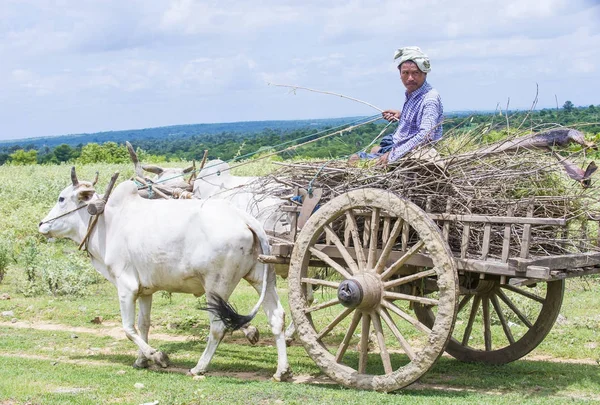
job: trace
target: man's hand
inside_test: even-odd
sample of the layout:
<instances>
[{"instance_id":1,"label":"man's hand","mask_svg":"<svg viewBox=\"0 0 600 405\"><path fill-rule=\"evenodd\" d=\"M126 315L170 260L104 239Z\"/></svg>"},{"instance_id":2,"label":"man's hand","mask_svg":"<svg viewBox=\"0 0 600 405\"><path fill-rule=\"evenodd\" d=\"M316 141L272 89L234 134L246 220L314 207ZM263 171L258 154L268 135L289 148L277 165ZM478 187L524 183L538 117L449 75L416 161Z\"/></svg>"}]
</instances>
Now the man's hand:
<instances>
[{"instance_id":1,"label":"man's hand","mask_svg":"<svg viewBox=\"0 0 600 405\"><path fill-rule=\"evenodd\" d=\"M382 117L386 120L391 122L392 121L398 121L400 117L400 111L396 110L386 110L382 112Z\"/></svg>"}]
</instances>

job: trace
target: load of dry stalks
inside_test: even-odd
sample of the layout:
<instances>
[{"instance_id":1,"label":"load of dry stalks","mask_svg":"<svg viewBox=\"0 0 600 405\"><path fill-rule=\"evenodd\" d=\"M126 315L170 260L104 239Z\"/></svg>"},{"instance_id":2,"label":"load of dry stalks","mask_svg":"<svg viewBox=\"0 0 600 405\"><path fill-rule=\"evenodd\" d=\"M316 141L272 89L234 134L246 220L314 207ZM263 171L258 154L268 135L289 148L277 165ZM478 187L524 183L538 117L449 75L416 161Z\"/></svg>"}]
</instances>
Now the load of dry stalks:
<instances>
[{"instance_id":1,"label":"load of dry stalks","mask_svg":"<svg viewBox=\"0 0 600 405\"><path fill-rule=\"evenodd\" d=\"M494 216L562 218L567 220L567 226L533 226L531 232L530 254L536 256L598 251L598 194L591 175L596 168L593 162L585 170L578 167L585 159L585 151L593 145L585 140L581 132L555 126L515 132L498 143L481 146L481 136L489 127L481 126L462 133L457 130L448 130L443 140L427 153L416 152L400 160L398 164L386 168L375 165L373 161L362 161L354 167L344 160L303 163L285 163L268 178L263 178L264 186L274 182L305 188L323 188L322 203L350 190L372 187L391 191L410 200L428 213L472 214ZM480 255L483 227L471 224L468 257ZM490 257L501 257L504 226L493 226L489 253ZM463 225L460 221L452 226L449 235L449 245L454 252L460 251ZM510 256L518 256L523 225L514 225L512 231ZM582 148L577 153L569 153L567 146L571 143L581 144Z\"/></svg>"}]
</instances>

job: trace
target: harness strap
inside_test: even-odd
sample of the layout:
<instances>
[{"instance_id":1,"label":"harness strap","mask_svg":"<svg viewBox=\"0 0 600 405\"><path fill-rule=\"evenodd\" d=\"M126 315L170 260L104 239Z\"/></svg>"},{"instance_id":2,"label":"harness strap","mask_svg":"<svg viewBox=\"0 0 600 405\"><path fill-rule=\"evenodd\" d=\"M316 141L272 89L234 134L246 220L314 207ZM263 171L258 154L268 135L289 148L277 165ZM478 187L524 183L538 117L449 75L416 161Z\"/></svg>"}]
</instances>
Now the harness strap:
<instances>
[{"instance_id":1,"label":"harness strap","mask_svg":"<svg viewBox=\"0 0 600 405\"><path fill-rule=\"evenodd\" d=\"M87 204L84 204L74 209L57 216L48 220L44 221L41 222L41 224L49 223L50 222L65 216L77 211L83 208L87 207Z\"/></svg>"}]
</instances>

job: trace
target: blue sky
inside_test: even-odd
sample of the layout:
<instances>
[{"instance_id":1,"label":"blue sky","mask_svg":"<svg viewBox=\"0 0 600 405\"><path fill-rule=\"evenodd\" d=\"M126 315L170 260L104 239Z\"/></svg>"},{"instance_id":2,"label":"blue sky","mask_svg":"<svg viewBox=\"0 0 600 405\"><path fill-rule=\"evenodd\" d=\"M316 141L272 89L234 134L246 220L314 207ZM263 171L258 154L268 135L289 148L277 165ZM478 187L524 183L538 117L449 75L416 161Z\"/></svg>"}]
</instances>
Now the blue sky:
<instances>
[{"instance_id":1,"label":"blue sky","mask_svg":"<svg viewBox=\"0 0 600 405\"><path fill-rule=\"evenodd\" d=\"M130 0L0 0L0 140L183 124L281 119L305 119L377 114L369 106L336 97L269 86L268 82L302 86L337 93L363 100L381 108L400 108L404 97L401 82L391 60L396 47L418 45L430 56L432 68L427 80L440 91L446 111L469 110L494 110L498 104L515 109L529 109L539 88L538 108L561 106L568 99L576 105L600 104L600 0L456 0L386 1L270 0L256 1Z\"/></svg>"}]
</instances>

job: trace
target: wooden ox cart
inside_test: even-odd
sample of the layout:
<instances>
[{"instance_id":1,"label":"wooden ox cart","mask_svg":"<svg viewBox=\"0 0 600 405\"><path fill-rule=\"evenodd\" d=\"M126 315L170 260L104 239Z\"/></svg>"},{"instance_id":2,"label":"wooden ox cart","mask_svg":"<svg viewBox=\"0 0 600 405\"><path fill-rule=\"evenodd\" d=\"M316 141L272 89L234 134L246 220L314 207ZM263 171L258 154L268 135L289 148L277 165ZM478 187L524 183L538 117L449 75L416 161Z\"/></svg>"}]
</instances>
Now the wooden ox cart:
<instances>
[{"instance_id":1,"label":"wooden ox cart","mask_svg":"<svg viewBox=\"0 0 600 405\"><path fill-rule=\"evenodd\" d=\"M556 170L549 164L533 171L544 153L519 151L519 161L504 147L501 154L490 153L489 148L476 159L458 156L443 160L417 159L418 164L404 164L388 172L305 164L294 168L316 188L303 191L304 205L287 204L281 208L292 215L291 234L273 237L272 254L261 259L277 266L279 274L288 278L290 308L297 335L309 355L328 376L345 386L392 392L412 383L431 368L444 351L461 361L502 364L518 360L539 345L550 331L559 314L565 288L565 279L600 272L598 223L588 202L582 204L583 192L590 192L588 173L584 190L580 184L573 185L574 194L559 186L559 197L540 192ZM286 184L303 184L296 174L275 173ZM528 192L522 192L516 174L532 184ZM472 163L488 169L474 173ZM553 162L564 166L565 162L559 158Z\"/></svg>"}]
</instances>

